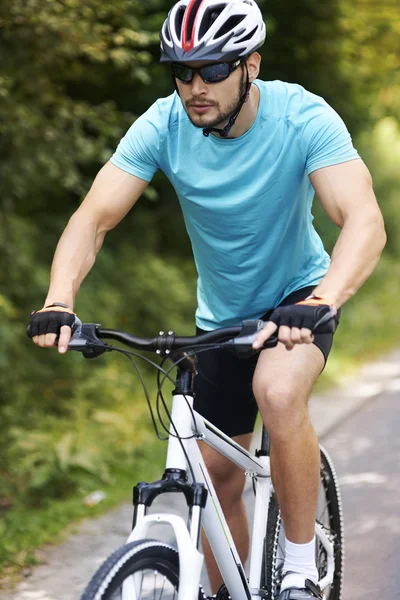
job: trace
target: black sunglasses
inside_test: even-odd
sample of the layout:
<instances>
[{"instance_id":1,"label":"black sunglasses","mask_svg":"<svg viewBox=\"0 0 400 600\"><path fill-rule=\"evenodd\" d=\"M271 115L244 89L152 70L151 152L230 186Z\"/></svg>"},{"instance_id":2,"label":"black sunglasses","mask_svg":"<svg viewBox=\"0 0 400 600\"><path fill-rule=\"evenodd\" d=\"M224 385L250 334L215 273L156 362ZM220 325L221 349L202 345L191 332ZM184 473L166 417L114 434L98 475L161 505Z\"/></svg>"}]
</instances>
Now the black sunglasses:
<instances>
[{"instance_id":1,"label":"black sunglasses","mask_svg":"<svg viewBox=\"0 0 400 600\"><path fill-rule=\"evenodd\" d=\"M208 84L211 83L216 83L227 79L234 70L241 64L242 60L240 59L234 62L224 62L211 64L196 68L192 68L185 65L185 64L172 62L171 65L172 75L182 83L191 83L195 73L198 73L203 81Z\"/></svg>"}]
</instances>

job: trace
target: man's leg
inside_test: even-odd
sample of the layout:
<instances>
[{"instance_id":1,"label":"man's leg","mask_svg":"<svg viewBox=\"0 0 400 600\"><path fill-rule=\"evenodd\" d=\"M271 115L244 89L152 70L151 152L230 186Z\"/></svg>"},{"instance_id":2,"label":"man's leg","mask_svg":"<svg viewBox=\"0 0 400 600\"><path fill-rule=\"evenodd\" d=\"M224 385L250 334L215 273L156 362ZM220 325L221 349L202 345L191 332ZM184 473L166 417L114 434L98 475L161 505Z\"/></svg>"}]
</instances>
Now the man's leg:
<instances>
[{"instance_id":1,"label":"man's leg","mask_svg":"<svg viewBox=\"0 0 400 600\"><path fill-rule=\"evenodd\" d=\"M210 475L223 511L243 565L247 559L249 548L249 537L248 526L245 508L242 498L242 494L245 482L245 475L242 470L217 452L203 443L198 443ZM205 561L210 581L212 593L216 593L222 583L222 578L212 553L207 539L203 532L202 539ZM252 437L251 433L232 437L235 441L245 448L249 449Z\"/></svg>"},{"instance_id":2,"label":"man's leg","mask_svg":"<svg viewBox=\"0 0 400 600\"><path fill-rule=\"evenodd\" d=\"M309 417L307 404L313 385L324 366L324 358L320 349L313 344L295 346L290 352L280 343L276 348L265 350L260 354L253 382L253 390L265 425L271 439L271 461L272 477L285 526L286 538L294 544L306 544L313 539L318 498L319 478L319 449L317 437Z\"/></svg>"}]
</instances>

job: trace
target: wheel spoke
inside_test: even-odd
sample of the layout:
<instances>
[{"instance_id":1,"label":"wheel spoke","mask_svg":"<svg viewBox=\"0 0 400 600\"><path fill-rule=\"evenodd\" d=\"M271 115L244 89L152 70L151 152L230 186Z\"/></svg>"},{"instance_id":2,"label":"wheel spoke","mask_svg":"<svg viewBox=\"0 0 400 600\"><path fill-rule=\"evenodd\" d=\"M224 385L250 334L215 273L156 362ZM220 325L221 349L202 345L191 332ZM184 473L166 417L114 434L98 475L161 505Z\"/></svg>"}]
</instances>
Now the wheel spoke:
<instances>
[{"instance_id":1,"label":"wheel spoke","mask_svg":"<svg viewBox=\"0 0 400 600\"><path fill-rule=\"evenodd\" d=\"M161 591L160 598L161 600L164 590L166 578L164 576L163 585Z\"/></svg>"}]
</instances>

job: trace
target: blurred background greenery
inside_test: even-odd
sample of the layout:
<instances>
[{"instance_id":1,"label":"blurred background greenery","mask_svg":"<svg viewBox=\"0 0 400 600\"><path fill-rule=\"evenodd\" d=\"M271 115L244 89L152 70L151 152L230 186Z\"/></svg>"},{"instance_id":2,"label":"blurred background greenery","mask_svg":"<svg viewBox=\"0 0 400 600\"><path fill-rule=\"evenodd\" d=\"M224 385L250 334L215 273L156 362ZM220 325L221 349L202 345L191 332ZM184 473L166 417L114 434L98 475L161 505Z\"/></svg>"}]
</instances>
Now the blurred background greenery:
<instances>
[{"instance_id":1,"label":"blurred background greenery","mask_svg":"<svg viewBox=\"0 0 400 600\"><path fill-rule=\"evenodd\" d=\"M164 447L153 434L140 383L130 364L122 357L107 356L90 363L71 353L65 357L35 348L24 334L30 311L41 306L46 294L52 257L59 236L89 187L98 169L107 161L125 130L155 99L173 92L167 68L159 65L158 31L171 4L161 0L84 0L15 0L0 5L0 456L0 562L6 571L35 561L33 551L42 542L52 540L71 520L105 508L124 498L129 500L131 483L159 472ZM324 378L325 386L364 360L387 350L399 342L397 303L400 290L400 245L398 231L400 208L400 22L398 0L282 0L278 3L261 2L269 37L262 50L261 79L293 81L324 97L342 116L352 134L354 143L372 172L376 193L386 221L389 242L374 276L346 306ZM82 287L76 307L81 319L150 336L163 327L188 334L193 331L196 276L179 206L170 184L162 174L157 174L143 199L107 239L94 268ZM332 250L338 231L315 204L316 223L328 250ZM99 507L87 508L81 500L95 489L106 490L107 498Z\"/></svg>"}]
</instances>

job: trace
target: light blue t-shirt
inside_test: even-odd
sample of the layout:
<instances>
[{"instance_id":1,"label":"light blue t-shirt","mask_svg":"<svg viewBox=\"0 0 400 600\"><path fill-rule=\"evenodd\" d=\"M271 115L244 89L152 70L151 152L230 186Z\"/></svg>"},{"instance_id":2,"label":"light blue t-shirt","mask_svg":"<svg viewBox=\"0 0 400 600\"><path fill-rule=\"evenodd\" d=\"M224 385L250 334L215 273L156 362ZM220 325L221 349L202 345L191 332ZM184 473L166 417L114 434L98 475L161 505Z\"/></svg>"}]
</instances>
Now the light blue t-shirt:
<instances>
[{"instance_id":1,"label":"light blue t-shirt","mask_svg":"<svg viewBox=\"0 0 400 600\"><path fill-rule=\"evenodd\" d=\"M162 169L176 190L192 245L198 276L196 323L205 330L240 324L243 319L258 318L268 310L275 307L290 293L303 287L318 284L328 270L330 260L312 223L311 209L314 192L308 175L317 169L359 158L344 123L336 112L322 99L298 85L275 81L264 82L255 80L261 95L255 122L245 134L237 138L224 139L211 135L207 138L190 121L177 94L158 100L134 123L120 143L111 161L115 166L149 182L157 169Z\"/></svg>"}]
</instances>

